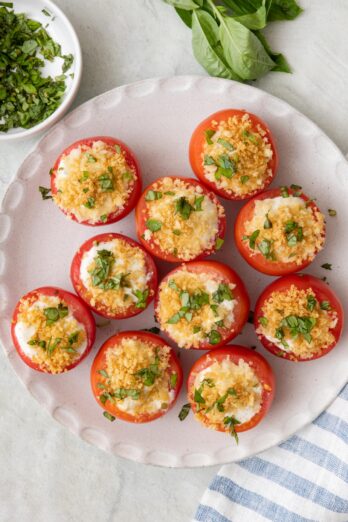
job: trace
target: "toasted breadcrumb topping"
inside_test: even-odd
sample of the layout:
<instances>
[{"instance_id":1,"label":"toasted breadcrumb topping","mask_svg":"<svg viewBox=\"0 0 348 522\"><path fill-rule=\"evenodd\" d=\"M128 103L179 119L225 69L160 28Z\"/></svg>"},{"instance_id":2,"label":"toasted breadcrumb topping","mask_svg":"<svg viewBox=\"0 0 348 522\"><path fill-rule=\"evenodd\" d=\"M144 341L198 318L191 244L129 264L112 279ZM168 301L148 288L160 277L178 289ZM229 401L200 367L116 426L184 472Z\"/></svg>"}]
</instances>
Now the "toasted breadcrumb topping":
<instances>
[{"instance_id":1,"label":"toasted breadcrumb topping","mask_svg":"<svg viewBox=\"0 0 348 522\"><path fill-rule=\"evenodd\" d=\"M86 346L87 337L85 329L81 323L79 323L71 313L68 304L57 297L42 295L21 300L17 319L16 330L17 338L21 338L21 345L24 352L35 363L39 365L41 370L45 372L49 372L54 374L64 372L68 366L72 364L81 357L81 353ZM64 311L64 316L51 323L48 319L44 312L51 308L58 308ZM23 337L18 335L21 332L25 333L26 343Z\"/></svg>"},{"instance_id":2,"label":"toasted breadcrumb topping","mask_svg":"<svg viewBox=\"0 0 348 522\"><path fill-rule=\"evenodd\" d=\"M137 175L135 169L127 163L125 153L118 145L113 146L98 139L91 146L81 145L75 148L61 158L56 174L55 183L57 191L53 196L54 201L69 215L73 215L80 221L88 221L92 224L101 221L106 221L108 216L113 213L122 211L132 193Z\"/></svg>"},{"instance_id":3,"label":"toasted breadcrumb topping","mask_svg":"<svg viewBox=\"0 0 348 522\"><path fill-rule=\"evenodd\" d=\"M262 393L263 387L254 370L246 361L240 359L238 363L233 362L227 357L221 361L215 361L204 370L197 374L194 384L193 396L198 392L195 415L199 421L210 428L217 429L224 425L224 419L227 417L233 417L238 423L242 424L250 420L260 409L262 401ZM230 429L226 426L226 432Z\"/></svg>"},{"instance_id":4,"label":"toasted breadcrumb topping","mask_svg":"<svg viewBox=\"0 0 348 522\"><path fill-rule=\"evenodd\" d=\"M242 196L263 189L273 172L269 167L269 163L273 155L273 150L264 129L258 124L256 129L247 113L242 116L235 115L219 122L212 120L210 132L206 135L206 140L203 147L202 162L206 178L219 188L225 190L228 194Z\"/></svg>"},{"instance_id":5,"label":"toasted breadcrumb topping","mask_svg":"<svg viewBox=\"0 0 348 522\"><path fill-rule=\"evenodd\" d=\"M143 237L147 241L153 241L163 252L171 254L185 261L193 260L204 251L215 249L215 244L218 237L219 227L219 219L225 215L224 208L215 198L204 193L202 187L177 178L165 177L154 184L146 195L146 229ZM155 227L150 225L155 223Z\"/></svg>"},{"instance_id":6,"label":"toasted breadcrumb topping","mask_svg":"<svg viewBox=\"0 0 348 522\"><path fill-rule=\"evenodd\" d=\"M338 319L337 312L333 309L328 301L319 302L313 289L309 288L305 290L299 289L294 284L288 290L273 292L269 298L265 301L262 307L262 318L256 332L264 336L283 351L289 352L302 359L306 359L318 354L335 342L335 338L331 330L335 327Z\"/></svg>"},{"instance_id":7,"label":"toasted breadcrumb topping","mask_svg":"<svg viewBox=\"0 0 348 522\"><path fill-rule=\"evenodd\" d=\"M325 228L324 215L318 210L308 206L302 198L290 195L286 197L279 197L256 200L254 204L254 210L252 219L246 222L244 226L245 235L243 239L254 254L262 254L271 262L295 263L299 265L314 258L317 252L323 248L325 237Z\"/></svg>"},{"instance_id":8,"label":"toasted breadcrumb topping","mask_svg":"<svg viewBox=\"0 0 348 522\"><path fill-rule=\"evenodd\" d=\"M154 343L133 337L123 337L113 346L108 349L105 356L106 363L104 371L99 376L99 384L101 392L99 398L107 406L107 400L115 404L117 408L133 415L152 413L159 410L166 410L174 398L173 387L171 383L171 374L169 366L170 348L166 346L160 347Z\"/></svg>"},{"instance_id":9,"label":"toasted breadcrumb topping","mask_svg":"<svg viewBox=\"0 0 348 522\"><path fill-rule=\"evenodd\" d=\"M208 341L212 344L216 344L221 340L221 336L224 330L233 330L234 314L233 310L236 303L233 293L235 285L227 282L221 277L203 272L199 273L191 272L184 266L170 278L162 282L159 287L159 297L156 311L161 330L167 332L180 348L197 348L204 341Z\"/></svg>"}]
</instances>

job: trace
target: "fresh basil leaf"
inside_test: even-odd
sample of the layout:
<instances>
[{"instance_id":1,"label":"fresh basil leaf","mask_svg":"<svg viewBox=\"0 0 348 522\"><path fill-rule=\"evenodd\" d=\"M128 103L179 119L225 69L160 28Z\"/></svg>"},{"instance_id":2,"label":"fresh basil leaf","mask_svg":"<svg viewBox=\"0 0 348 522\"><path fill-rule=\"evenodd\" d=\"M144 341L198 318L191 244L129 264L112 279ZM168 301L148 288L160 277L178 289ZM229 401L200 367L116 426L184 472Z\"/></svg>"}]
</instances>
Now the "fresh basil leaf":
<instances>
[{"instance_id":1,"label":"fresh basil leaf","mask_svg":"<svg viewBox=\"0 0 348 522\"><path fill-rule=\"evenodd\" d=\"M175 7L175 9L178 15L188 28L191 28L192 26L192 12L188 10L186 10L179 8Z\"/></svg>"},{"instance_id":2,"label":"fresh basil leaf","mask_svg":"<svg viewBox=\"0 0 348 522\"><path fill-rule=\"evenodd\" d=\"M192 16L192 47L195 58L210 75L240 81L241 79L231 68L228 64L224 55L219 39L219 31L217 23L211 15L205 11L201 10L194 10Z\"/></svg>"},{"instance_id":3,"label":"fresh basil leaf","mask_svg":"<svg viewBox=\"0 0 348 522\"><path fill-rule=\"evenodd\" d=\"M202 4L204 0L164 0L166 3L176 8L182 9L185 10L191 10L199 8Z\"/></svg>"},{"instance_id":4,"label":"fresh basil leaf","mask_svg":"<svg viewBox=\"0 0 348 522\"><path fill-rule=\"evenodd\" d=\"M162 225L163 224L159 221L155 219L148 219L146 222L146 226L150 231L155 232L161 229Z\"/></svg>"},{"instance_id":5,"label":"fresh basil leaf","mask_svg":"<svg viewBox=\"0 0 348 522\"><path fill-rule=\"evenodd\" d=\"M273 0L270 7L268 14L267 21L293 20L302 13L303 9L299 6L295 0Z\"/></svg>"},{"instance_id":6,"label":"fresh basil leaf","mask_svg":"<svg viewBox=\"0 0 348 522\"><path fill-rule=\"evenodd\" d=\"M191 407L192 406L188 403L183 405L179 414L178 417L181 420L179 421L183 421L188 415L190 411Z\"/></svg>"},{"instance_id":7,"label":"fresh basil leaf","mask_svg":"<svg viewBox=\"0 0 348 522\"><path fill-rule=\"evenodd\" d=\"M264 28L266 25L266 19L267 15L266 6L266 2L267 1L263 0L262 4L255 12L233 17L235 18L233 19L242 24L246 27L253 30L258 30Z\"/></svg>"},{"instance_id":8,"label":"fresh basil leaf","mask_svg":"<svg viewBox=\"0 0 348 522\"><path fill-rule=\"evenodd\" d=\"M283 54L273 51L267 41L264 35L259 31L255 31L254 35L255 34L262 44L269 56L274 61L275 65L271 70L277 72L292 73L291 68Z\"/></svg>"},{"instance_id":9,"label":"fresh basil leaf","mask_svg":"<svg viewBox=\"0 0 348 522\"><path fill-rule=\"evenodd\" d=\"M272 69L276 65L269 56L258 38L246 27L233 19L222 16L219 30L221 42L227 62L232 69L244 80L250 80L259 78Z\"/></svg>"}]
</instances>

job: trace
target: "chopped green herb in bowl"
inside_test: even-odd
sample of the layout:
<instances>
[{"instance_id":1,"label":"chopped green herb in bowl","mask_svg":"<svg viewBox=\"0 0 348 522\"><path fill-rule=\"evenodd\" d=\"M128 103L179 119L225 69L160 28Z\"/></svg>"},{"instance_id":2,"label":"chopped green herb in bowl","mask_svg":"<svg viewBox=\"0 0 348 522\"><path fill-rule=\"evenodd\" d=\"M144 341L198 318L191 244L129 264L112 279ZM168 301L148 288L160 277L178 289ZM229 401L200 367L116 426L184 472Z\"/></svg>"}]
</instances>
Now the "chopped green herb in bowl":
<instances>
[{"instance_id":1,"label":"chopped green herb in bowl","mask_svg":"<svg viewBox=\"0 0 348 522\"><path fill-rule=\"evenodd\" d=\"M8 140L35 134L57 121L68 108L75 96L80 83L81 69L81 51L75 32L65 15L49 0L17 0L13 2L0 2L0 141Z\"/></svg>"}]
</instances>

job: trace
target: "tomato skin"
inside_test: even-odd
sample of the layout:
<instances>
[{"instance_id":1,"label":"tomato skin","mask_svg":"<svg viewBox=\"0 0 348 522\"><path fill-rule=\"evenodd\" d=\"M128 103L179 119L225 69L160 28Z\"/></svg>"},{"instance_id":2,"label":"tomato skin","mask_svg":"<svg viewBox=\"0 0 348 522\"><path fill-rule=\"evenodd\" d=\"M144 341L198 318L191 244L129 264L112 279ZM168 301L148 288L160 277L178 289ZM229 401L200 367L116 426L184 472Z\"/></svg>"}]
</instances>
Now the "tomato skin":
<instances>
[{"instance_id":1,"label":"tomato skin","mask_svg":"<svg viewBox=\"0 0 348 522\"><path fill-rule=\"evenodd\" d=\"M189 146L189 157L191 165L193 171L200 181L209 187L213 191L220 196L229 200L242 200L250 198L266 189L276 176L278 165L278 155L274 139L272 133L264 121L257 116L245 110L233 109L225 109L217 112L204 119L196 128L193 132ZM205 142L205 130L210 129L212 120L223 121L233 116L242 116L247 113L253 125L252 129L256 131L259 124L265 132L273 151L273 155L268 164L267 168L271 169L272 173L265 181L263 186L259 189L253 191L241 196L228 193L224 188L219 188L214 182L210 181L205 177L201 154L203 150L203 146Z\"/></svg>"},{"instance_id":2,"label":"tomato skin","mask_svg":"<svg viewBox=\"0 0 348 522\"><path fill-rule=\"evenodd\" d=\"M162 251L159 246L154 243L153 240L147 242L143 237L146 227L146 222L148 215L146 211L147 207L147 203L145 199L146 194L151 190L154 184L159 182L164 178L159 178L146 187L137 204L135 212L137 237L146 250L158 258L168 262L176 263L186 261L183 259ZM188 182L193 185L201 187L203 191L202 194L207 196L218 205L221 205L214 194L203 185L195 179L175 176L175 179L177 179ZM218 230L216 238L224 239L226 227L226 218L225 215L219 216L218 225ZM199 260L204 258L215 252L217 250L214 244L212 248L204 250L201 254L191 260Z\"/></svg>"},{"instance_id":3,"label":"tomato skin","mask_svg":"<svg viewBox=\"0 0 348 522\"><path fill-rule=\"evenodd\" d=\"M95 136L78 140L66 148L58 157L51 172L51 194L57 194L57 189L55 181L59 164L63 156L69 154L74 149L81 145L92 146L95 141L102 141L111 146L119 145L124 152L127 164L135 170L137 175L132 192L122 211L116 211L108 215L107 220L91 223L87 220L79 221L73 213L68 216L78 223L89 226L104 226L121 220L133 210L141 193L142 187L142 181L140 168L137 160L131 149L124 143L120 140L109 136ZM60 207L59 208L64 214L69 215L66 211Z\"/></svg>"},{"instance_id":4,"label":"tomato skin","mask_svg":"<svg viewBox=\"0 0 348 522\"><path fill-rule=\"evenodd\" d=\"M157 322L160 323L158 311L159 299L159 292L161 284L174 276L175 272L182 270L183 267L190 272L197 273L212 273L212 275L217 275L221 277L227 282L233 283L237 286L233 289L233 294L238 303L234 309L234 313L235 321L233 330L229 331L225 328L217 327L216 330L220 333L222 338L220 342L214 345L206 341L200 343L199 347L195 348L187 348L193 350L215 350L223 346L239 334L247 321L250 307L250 300L243 282L236 272L226 265L216 261L193 261L182 265L174 269L165 276L160 283L155 298L154 308ZM174 342L176 341L170 337L169 333L165 331L166 335Z\"/></svg>"},{"instance_id":5,"label":"tomato skin","mask_svg":"<svg viewBox=\"0 0 348 522\"><path fill-rule=\"evenodd\" d=\"M267 413L272 403L275 392L275 379L272 368L263 356L256 352L246 347L239 345L227 345L222 348L208 352L199 358L194 364L191 369L188 377L187 386L188 400L194 413L196 412L196 404L194 400L194 384L197 374L215 362L222 362L228 355L231 361L238 365L240 359L245 360L252 368L263 386L261 408L249 421L235 425L235 432L241 432L246 431L251 429L261 422ZM229 430L222 423L217 430L225 432ZM207 426L209 422L207 418Z\"/></svg>"},{"instance_id":6,"label":"tomato skin","mask_svg":"<svg viewBox=\"0 0 348 522\"><path fill-rule=\"evenodd\" d=\"M149 253L138 243L129 237L115 233L104 233L91 238L81 245L73 258L70 271L70 275L72 283L76 292L83 301L97 314L110 319L124 319L135 316L143 312L153 300L158 283L158 277L156 265ZM140 249L144 252L146 263L147 271L152 273L152 278L148 281L149 295L147 299L145 308L138 308L134 305L122 312L113 314L109 312L107 308L100 305L92 305L90 301L89 293L80 278L80 269L83 256L85 252L92 248L95 241L103 242L114 239L120 239L125 241L132 246Z\"/></svg>"},{"instance_id":7,"label":"tomato skin","mask_svg":"<svg viewBox=\"0 0 348 522\"><path fill-rule=\"evenodd\" d=\"M85 326L87 338L87 346L81 357L72 364L65 368L64 372L72 369L75 367L88 355L92 348L95 341L96 331L95 321L91 313L82 300L77 296L63 289L55 287L40 287L25 294L17 304L14 310L11 325L11 334L14 345L20 357L27 365L33 369L43 373L52 373L42 369L38 364L34 362L24 353L16 337L15 328L19 312L20 302L24 299L29 299L40 295L53 296L57 296L58 297L68 304L69 308L72 308L72 312L77 321Z\"/></svg>"},{"instance_id":8,"label":"tomato skin","mask_svg":"<svg viewBox=\"0 0 348 522\"><path fill-rule=\"evenodd\" d=\"M277 276L285 275L300 271L311 264L314 259L308 260L304 260L300 265L295 262L287 263L267 260L261 253L255 249L252 253L247 242L242 239L245 234L245 223L252 219L254 211L255 201L281 196L281 188L275 188L266 191L256 196L245 204L238 213L235 224L234 233L235 243L242 257L246 260L248 264L258 271L268 275ZM320 211L317 205L304 194L302 193L298 196L306 202L308 207L315 211ZM288 193L292 195L297 192L287 186ZM325 237L325 228L322 236Z\"/></svg>"},{"instance_id":9,"label":"tomato skin","mask_svg":"<svg viewBox=\"0 0 348 522\"><path fill-rule=\"evenodd\" d=\"M278 278L266 287L258 299L255 307L254 318L254 325L256 331L260 324L259 319L262 315L262 308L265 301L269 299L270 295L274 292L285 291L293 285L305 291L308 287L312 289L318 301L326 300L330 302L332 309L336 311L338 319L336 326L330 330L335 338L335 342L325 349L309 358L301 358L290 352L286 352L271 342L264 336L257 333L259 340L268 351L281 358L297 362L303 362L313 360L321 357L325 355L335 347L339 340L342 332L344 320L344 312L341 302L330 287L319 278L306 274L294 274Z\"/></svg>"},{"instance_id":10,"label":"tomato skin","mask_svg":"<svg viewBox=\"0 0 348 522\"><path fill-rule=\"evenodd\" d=\"M91 385L93 394L97 402L102 409L107 411L119 419L134 423L144 423L152 421L166 414L174 405L181 390L183 379L183 373L178 359L174 351L171 347L169 362L169 371L177 373L177 381L174 388L175 395L167 410L163 411L159 411L151 414L147 413L143 413L136 416L123 411L117 408L117 406L108 401L104 404L99 400L100 390L97 383L101 381L98 371L104 369L106 364L105 360L107 350L112 347L123 338L136 337L145 342L150 342L157 345L160 349L170 345L157 335L149 332L135 331L124 331L110 337L100 348L93 362L91 369Z\"/></svg>"}]
</instances>

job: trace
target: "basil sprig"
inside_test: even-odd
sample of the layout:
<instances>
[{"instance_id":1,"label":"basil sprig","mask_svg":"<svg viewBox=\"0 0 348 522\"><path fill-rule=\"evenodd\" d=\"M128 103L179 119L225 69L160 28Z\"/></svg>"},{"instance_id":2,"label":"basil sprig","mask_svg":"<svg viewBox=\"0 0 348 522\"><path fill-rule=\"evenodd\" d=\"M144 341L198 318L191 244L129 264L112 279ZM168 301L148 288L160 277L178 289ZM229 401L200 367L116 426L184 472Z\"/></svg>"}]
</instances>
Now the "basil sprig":
<instances>
[{"instance_id":1,"label":"basil sprig","mask_svg":"<svg viewBox=\"0 0 348 522\"><path fill-rule=\"evenodd\" d=\"M265 37L260 31L270 22L277 20L294 20L302 11L295 0L275 0L271 2L264 0L163 0L175 8L182 21L192 30L192 45L194 56L210 75L240 81L258 79L271 70L291 73L289 65L283 55L272 51Z\"/></svg>"}]
</instances>

